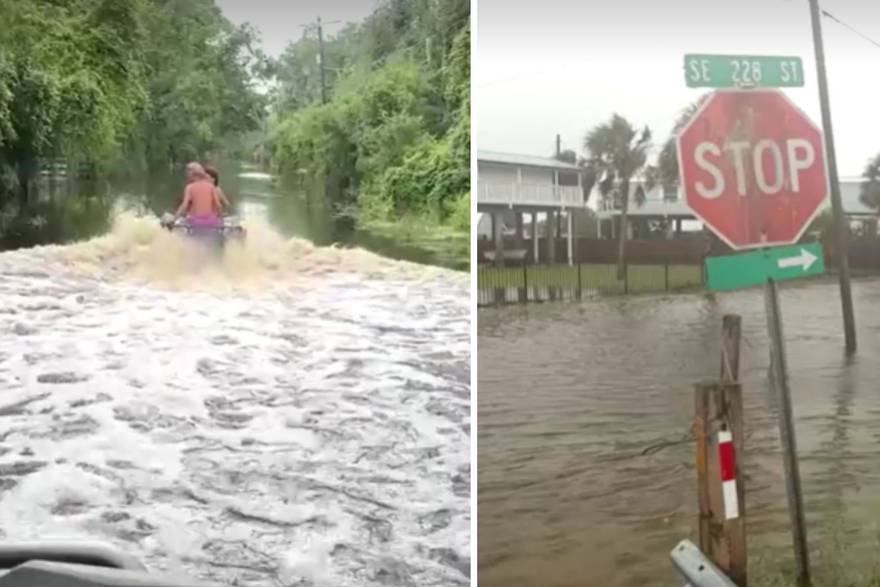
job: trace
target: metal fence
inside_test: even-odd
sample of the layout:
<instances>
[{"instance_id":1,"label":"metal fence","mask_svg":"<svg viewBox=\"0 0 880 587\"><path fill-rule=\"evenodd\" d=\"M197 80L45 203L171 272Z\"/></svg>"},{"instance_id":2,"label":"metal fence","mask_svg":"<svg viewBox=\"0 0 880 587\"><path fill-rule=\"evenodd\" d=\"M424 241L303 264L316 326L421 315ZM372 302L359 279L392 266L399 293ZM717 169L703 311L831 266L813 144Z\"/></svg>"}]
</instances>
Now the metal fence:
<instances>
[{"instance_id":1,"label":"metal fence","mask_svg":"<svg viewBox=\"0 0 880 587\"><path fill-rule=\"evenodd\" d=\"M543 265L524 265L504 267L482 266L478 268L478 305L485 305L569 299L583 299L598 296L687 290L701 287L704 281L703 267L695 264L628 265L625 278L617 280L617 267L611 264Z\"/></svg>"}]
</instances>

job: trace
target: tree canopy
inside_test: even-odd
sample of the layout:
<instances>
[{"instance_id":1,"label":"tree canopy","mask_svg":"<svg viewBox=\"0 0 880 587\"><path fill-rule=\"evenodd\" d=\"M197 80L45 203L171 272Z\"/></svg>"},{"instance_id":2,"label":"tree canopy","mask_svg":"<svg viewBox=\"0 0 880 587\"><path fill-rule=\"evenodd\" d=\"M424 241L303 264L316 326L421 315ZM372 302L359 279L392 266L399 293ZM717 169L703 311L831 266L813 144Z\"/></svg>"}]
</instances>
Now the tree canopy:
<instances>
[{"instance_id":1,"label":"tree canopy","mask_svg":"<svg viewBox=\"0 0 880 587\"><path fill-rule=\"evenodd\" d=\"M277 65L277 79L269 127L269 149L274 168L283 173L303 173L325 182L341 207L355 210L361 220L385 220L409 213L434 215L467 228L469 216L470 118L470 49L469 4L466 0L385 0L362 24L350 25L326 40L324 52L328 101L322 104L318 44L313 31L289 46Z\"/></svg>"},{"instance_id":2,"label":"tree canopy","mask_svg":"<svg viewBox=\"0 0 880 587\"><path fill-rule=\"evenodd\" d=\"M250 27L236 27L229 23L211 0L0 0L0 199L17 189L26 199L28 179L34 176L39 158L62 158L75 164L112 166L127 165L173 165L227 146L229 138L259 127L264 115L266 98L256 89L257 80L268 73L268 61L255 46L256 34Z\"/></svg>"}]
</instances>

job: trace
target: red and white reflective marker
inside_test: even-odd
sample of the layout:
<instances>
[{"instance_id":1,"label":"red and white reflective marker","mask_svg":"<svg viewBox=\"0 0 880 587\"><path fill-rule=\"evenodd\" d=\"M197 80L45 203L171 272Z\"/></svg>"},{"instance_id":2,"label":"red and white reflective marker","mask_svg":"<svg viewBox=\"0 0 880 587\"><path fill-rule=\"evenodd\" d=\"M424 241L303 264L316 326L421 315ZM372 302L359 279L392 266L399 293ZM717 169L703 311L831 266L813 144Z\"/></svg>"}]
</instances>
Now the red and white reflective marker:
<instances>
[{"instance_id":1,"label":"red and white reflective marker","mask_svg":"<svg viewBox=\"0 0 880 587\"><path fill-rule=\"evenodd\" d=\"M719 459L721 480L722 484L722 494L724 505L725 519L729 520L734 519L739 517L737 492L735 472L735 457L731 431L723 430L718 432Z\"/></svg>"}]
</instances>

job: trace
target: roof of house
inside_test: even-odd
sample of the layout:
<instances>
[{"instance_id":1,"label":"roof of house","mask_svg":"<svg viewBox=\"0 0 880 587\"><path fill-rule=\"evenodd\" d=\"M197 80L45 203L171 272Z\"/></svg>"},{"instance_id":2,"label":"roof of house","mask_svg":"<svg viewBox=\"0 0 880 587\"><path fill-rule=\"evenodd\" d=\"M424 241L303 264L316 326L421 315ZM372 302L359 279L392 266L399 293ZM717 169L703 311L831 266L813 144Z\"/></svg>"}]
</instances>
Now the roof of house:
<instances>
[{"instance_id":1,"label":"roof of house","mask_svg":"<svg viewBox=\"0 0 880 587\"><path fill-rule=\"evenodd\" d=\"M547 168L563 170L582 171L582 168L577 165L573 164L550 157L546 157L481 150L478 150L477 157L478 161L503 164Z\"/></svg>"}]
</instances>

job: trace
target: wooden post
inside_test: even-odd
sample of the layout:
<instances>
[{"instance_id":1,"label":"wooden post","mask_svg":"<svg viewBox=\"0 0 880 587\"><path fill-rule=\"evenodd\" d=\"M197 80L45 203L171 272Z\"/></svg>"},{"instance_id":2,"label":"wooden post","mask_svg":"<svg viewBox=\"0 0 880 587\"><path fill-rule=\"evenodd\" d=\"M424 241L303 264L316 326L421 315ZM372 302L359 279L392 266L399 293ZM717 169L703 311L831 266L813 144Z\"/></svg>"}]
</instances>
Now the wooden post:
<instances>
[{"instance_id":1,"label":"wooden post","mask_svg":"<svg viewBox=\"0 0 880 587\"><path fill-rule=\"evenodd\" d=\"M695 388L695 409L694 434L696 445L696 466L698 486L699 524L699 541L701 550L740 587L746 586L746 562L742 468L740 463L743 446L743 417L741 391L739 383L713 381L697 384ZM719 437L728 433L732 438L736 490L735 497L725 492L722 474L726 466L721 461Z\"/></svg>"},{"instance_id":2,"label":"wooden post","mask_svg":"<svg viewBox=\"0 0 880 587\"><path fill-rule=\"evenodd\" d=\"M556 213L556 236L561 238L562 232L562 219L563 209L560 209L560 211Z\"/></svg>"},{"instance_id":3,"label":"wooden post","mask_svg":"<svg viewBox=\"0 0 880 587\"><path fill-rule=\"evenodd\" d=\"M515 215L515 237L517 248L522 248L523 244L523 213L518 211L514 213Z\"/></svg>"},{"instance_id":4,"label":"wooden post","mask_svg":"<svg viewBox=\"0 0 880 587\"><path fill-rule=\"evenodd\" d=\"M501 267L504 265L502 219L502 214L498 212L491 212L493 234L495 250L495 265Z\"/></svg>"},{"instance_id":5,"label":"wooden post","mask_svg":"<svg viewBox=\"0 0 880 587\"><path fill-rule=\"evenodd\" d=\"M741 316L734 314L723 315L722 324L721 359L721 367L720 374L722 382L738 383L739 369L739 361L741 334Z\"/></svg>"},{"instance_id":6,"label":"wooden post","mask_svg":"<svg viewBox=\"0 0 880 587\"><path fill-rule=\"evenodd\" d=\"M533 264L538 265L540 261L539 258L539 242L537 230L537 212L533 211L531 214L531 234L533 249Z\"/></svg>"},{"instance_id":7,"label":"wooden post","mask_svg":"<svg viewBox=\"0 0 880 587\"><path fill-rule=\"evenodd\" d=\"M711 511L709 501L708 458L709 410L710 394L711 390L708 386L698 384L695 389L695 417L693 425L693 433L695 441L695 468L697 476L697 493L699 517L698 525L699 549L707 555L711 555L710 532Z\"/></svg>"},{"instance_id":8,"label":"wooden post","mask_svg":"<svg viewBox=\"0 0 880 587\"><path fill-rule=\"evenodd\" d=\"M496 269L495 275L502 283L497 283L494 292L495 303L498 304L506 303L507 292L506 285L503 280L505 273L500 269L504 266L503 243L503 238L501 213L492 211L491 215L495 254L494 265Z\"/></svg>"},{"instance_id":9,"label":"wooden post","mask_svg":"<svg viewBox=\"0 0 880 587\"><path fill-rule=\"evenodd\" d=\"M574 264L573 245L573 219L572 210L567 211L567 243L568 263L570 267Z\"/></svg>"},{"instance_id":10,"label":"wooden post","mask_svg":"<svg viewBox=\"0 0 880 587\"><path fill-rule=\"evenodd\" d=\"M824 42L822 37L821 12L818 0L809 0L817 76L823 131L825 139L825 154L830 191L834 229L833 233L838 249L838 271L844 327L846 354L853 354L856 349L856 336L847 243L849 227L842 201L838 176L834 138L831 116L830 102L825 62Z\"/></svg>"},{"instance_id":11,"label":"wooden post","mask_svg":"<svg viewBox=\"0 0 880 587\"><path fill-rule=\"evenodd\" d=\"M523 259L523 287L520 291L519 300L522 304L528 301L528 264L526 261L525 256Z\"/></svg>"},{"instance_id":12,"label":"wooden post","mask_svg":"<svg viewBox=\"0 0 880 587\"><path fill-rule=\"evenodd\" d=\"M743 410L741 393L737 392L734 397L729 395L725 400L729 415L728 423L734 439L734 452L736 489L738 504L739 518L726 521L724 529L728 541L730 566L727 571L732 580L740 587L747 586L747 545L745 524L746 514L745 499L743 446L742 441L744 437L743 422ZM725 384L739 383L741 330L741 316L734 314L723 315L722 324L721 357L720 374L721 382Z\"/></svg>"},{"instance_id":13,"label":"wooden post","mask_svg":"<svg viewBox=\"0 0 880 587\"><path fill-rule=\"evenodd\" d=\"M548 210L545 225L547 233L548 255L548 264L552 266L556 261L556 212L553 210ZM556 301L556 288L554 284L548 282L548 297L550 301Z\"/></svg>"}]
</instances>

